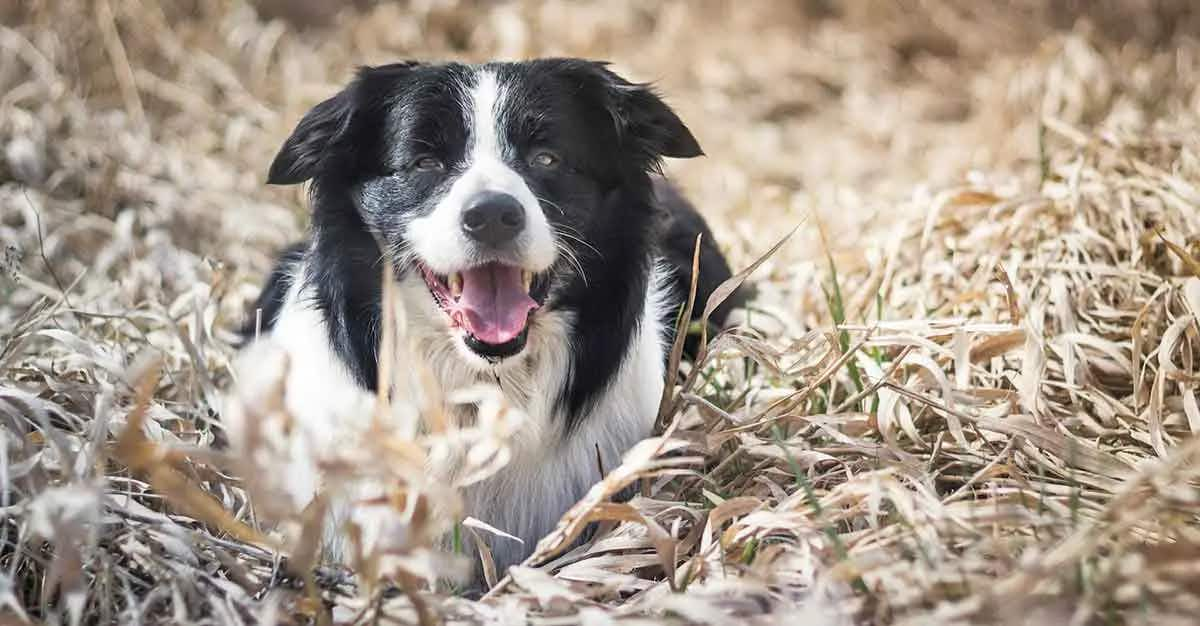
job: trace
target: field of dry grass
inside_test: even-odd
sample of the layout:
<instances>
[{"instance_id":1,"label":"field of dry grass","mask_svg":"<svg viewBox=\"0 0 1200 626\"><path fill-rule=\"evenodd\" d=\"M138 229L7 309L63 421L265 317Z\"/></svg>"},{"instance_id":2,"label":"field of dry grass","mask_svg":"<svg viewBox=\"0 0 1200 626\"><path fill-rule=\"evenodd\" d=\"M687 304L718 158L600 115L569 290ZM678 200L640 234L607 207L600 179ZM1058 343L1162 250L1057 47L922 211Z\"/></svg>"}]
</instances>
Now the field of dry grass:
<instances>
[{"instance_id":1,"label":"field of dry grass","mask_svg":"<svg viewBox=\"0 0 1200 626\"><path fill-rule=\"evenodd\" d=\"M1193 624L1200 613L1200 44L1200 12L1188 0L937 2L930 0L797 1L615 0L611 2L442 0L344 3L219 0L17 0L0 8L0 622L392 623L681 624ZM799 228L751 277L758 295L736 327L712 339L697 363L684 365L663 411L665 433L635 449L539 546L536 556L478 600L459 597L445 580L466 557L437 551L433 539L451 531L458 552L471 554L479 528L456 523L456 491L428 483L421 460L447 446L500 454L512 425L491 397L472 428L444 428L413 382L397 372L394 403L364 401L369 437L317 453L289 443L270 355L251 380L233 381L233 338L276 251L304 231L304 192L264 186L266 164L302 112L344 82L355 65L405 58L478 59L555 54L608 58L630 78L654 81L698 137L708 157L667 167L708 216L737 267L748 267L791 229ZM397 485L394 499L374 505L399 529L395 537L365 545L355 570L316 566L311 549L321 515L289 498L289 485L320 466L338 486L369 475ZM588 543L563 555L560 549L591 520L602 524ZM254 435L231 451L225 431L232 420ZM630 483L643 494L625 505L607 499Z\"/></svg>"}]
</instances>

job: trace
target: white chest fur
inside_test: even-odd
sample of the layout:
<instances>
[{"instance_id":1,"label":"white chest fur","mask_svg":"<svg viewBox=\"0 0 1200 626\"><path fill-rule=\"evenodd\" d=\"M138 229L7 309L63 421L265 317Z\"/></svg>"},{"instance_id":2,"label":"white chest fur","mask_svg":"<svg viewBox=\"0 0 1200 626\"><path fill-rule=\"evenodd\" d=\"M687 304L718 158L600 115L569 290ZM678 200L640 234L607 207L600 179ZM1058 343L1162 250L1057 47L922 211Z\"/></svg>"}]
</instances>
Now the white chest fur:
<instances>
[{"instance_id":1,"label":"white chest fur","mask_svg":"<svg viewBox=\"0 0 1200 626\"><path fill-rule=\"evenodd\" d=\"M527 415L510 443L512 454L509 464L488 479L465 488L465 513L521 539L524 543L499 537L490 542L499 571L520 561L557 522L560 516L601 478L600 464L607 471L618 465L625 451L650 434L664 380L664 343L663 312L670 305L664 270L656 268L647 292L639 325L616 373L570 433L563 433L566 420L557 401L573 370L569 339L574 321L569 313L548 311L534 317L525 351L494 366L484 364L450 334L445 316L433 304L420 278L402 279L398 295L406 313L407 335L445 393L481 383L498 384L509 403ZM330 346L324 320L300 286L300 266L293 286L269 339L288 352L290 364L285 403L303 428L334 446L368 424L369 405L364 406L357 386ZM337 560L344 551L344 537L327 534L327 553ZM437 475L453 475L454 468L429 468ZM333 513L339 519L348 513L342 504Z\"/></svg>"}]
</instances>

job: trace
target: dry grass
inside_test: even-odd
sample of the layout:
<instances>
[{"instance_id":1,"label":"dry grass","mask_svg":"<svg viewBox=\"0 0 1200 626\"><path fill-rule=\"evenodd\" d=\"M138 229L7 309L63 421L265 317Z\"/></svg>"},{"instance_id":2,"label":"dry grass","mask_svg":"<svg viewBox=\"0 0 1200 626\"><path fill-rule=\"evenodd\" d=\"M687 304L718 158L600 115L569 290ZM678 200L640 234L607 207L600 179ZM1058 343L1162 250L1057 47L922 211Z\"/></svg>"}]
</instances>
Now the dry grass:
<instances>
[{"instance_id":1,"label":"dry grass","mask_svg":"<svg viewBox=\"0 0 1200 626\"><path fill-rule=\"evenodd\" d=\"M651 623L1192 624L1200 607L1200 46L1200 17L1187 1L943 3L915 1L743 3L620 0L616 3L417 1L300 16L323 27L264 20L239 1L39 0L0 6L0 436L0 620L58 622L420 621L567 624ZM315 451L289 432L276 381L286 365L267 353L233 396L231 337L275 251L302 232L302 194L261 185L266 162L300 113L344 79L354 64L406 57L472 59L545 54L604 56L638 79L657 79L712 156L670 168L711 218L737 265L748 266L794 225L804 224L753 276L760 295L740 326L713 339L699 364L685 366L666 408L667 433L638 447L539 545L538 556L477 602L436 581L462 567L463 558L437 550L437 537L449 530L466 553L484 526L456 523L457 493L421 470L430 455L463 454L480 476L501 462L518 417L480 389L484 418L470 430L446 425L421 373L385 372L401 392L393 404L359 397L355 429L330 450ZM320 511L290 495L320 468L341 488L364 488L364 515L385 515L397 532L362 540L358 572L311 567ZM602 528L585 546L564 555L557 548L595 519ZM641 484L642 497L621 505L607 499L624 484ZM403 320L393 319L389 351L403 352ZM296 20L297 3L259 2Z\"/></svg>"}]
</instances>

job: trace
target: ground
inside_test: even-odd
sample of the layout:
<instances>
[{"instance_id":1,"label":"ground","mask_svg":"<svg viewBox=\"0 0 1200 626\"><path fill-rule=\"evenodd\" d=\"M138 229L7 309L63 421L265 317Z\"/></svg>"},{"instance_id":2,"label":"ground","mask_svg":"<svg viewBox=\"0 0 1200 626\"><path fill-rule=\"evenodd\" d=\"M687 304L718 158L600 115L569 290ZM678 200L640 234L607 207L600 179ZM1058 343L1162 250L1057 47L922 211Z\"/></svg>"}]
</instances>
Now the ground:
<instances>
[{"instance_id":1,"label":"ground","mask_svg":"<svg viewBox=\"0 0 1200 626\"><path fill-rule=\"evenodd\" d=\"M1200 13L1187 0L942 2L907 0L516 2L425 0L405 2L36 0L0 5L0 492L0 616L9 621L365 622L883 624L1192 623L1200 603L1200 187ZM349 571L313 565L304 538L319 517L291 506L297 450L285 447L269 371L231 396L234 336L275 253L304 232L304 191L264 185L269 158L305 109L334 91L358 65L408 58L473 60L572 54L610 60L625 76L654 82L697 135L708 156L666 167L706 214L737 269L752 267L756 298L734 329L713 339L698 364L684 364L662 412L666 433L636 450L539 547L538 556L479 601L436 581L460 563L430 549L432 538L455 524L432 512L454 504L454 490L424 490L417 463L394 462L401 541ZM445 441L422 431L338 449L343 470L362 457L415 460ZM225 429L231 415L250 416L264 436L244 455L230 454ZM586 520L608 520L583 551L552 557ZM503 418L453 440L467 446L503 445ZM264 513L284 517L301 540L266 532ZM643 496L621 506L606 500L626 483L639 485ZM482 528L458 526L461 552ZM401 395L393 410L420 405Z\"/></svg>"}]
</instances>

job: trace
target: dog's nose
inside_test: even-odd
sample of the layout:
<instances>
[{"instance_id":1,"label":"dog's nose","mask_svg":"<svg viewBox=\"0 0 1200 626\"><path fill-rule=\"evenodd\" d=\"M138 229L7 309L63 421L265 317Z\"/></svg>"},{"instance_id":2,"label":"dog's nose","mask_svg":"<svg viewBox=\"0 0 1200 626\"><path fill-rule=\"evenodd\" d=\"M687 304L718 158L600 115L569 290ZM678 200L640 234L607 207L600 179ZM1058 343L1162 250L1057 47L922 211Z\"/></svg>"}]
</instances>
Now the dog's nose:
<instances>
[{"instance_id":1,"label":"dog's nose","mask_svg":"<svg viewBox=\"0 0 1200 626\"><path fill-rule=\"evenodd\" d=\"M519 201L511 195L502 193L486 192L480 194L473 199L462 217L462 229L471 239L493 246L500 246L513 240L525 227L525 212Z\"/></svg>"}]
</instances>

